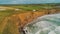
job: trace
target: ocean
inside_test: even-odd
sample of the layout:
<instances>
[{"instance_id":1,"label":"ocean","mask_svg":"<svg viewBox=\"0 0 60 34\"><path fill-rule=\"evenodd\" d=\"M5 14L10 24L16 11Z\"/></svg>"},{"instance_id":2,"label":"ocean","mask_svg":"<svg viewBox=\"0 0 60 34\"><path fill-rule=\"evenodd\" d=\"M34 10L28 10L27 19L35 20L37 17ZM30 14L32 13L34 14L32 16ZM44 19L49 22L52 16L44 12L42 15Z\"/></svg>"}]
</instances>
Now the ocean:
<instances>
[{"instance_id":1,"label":"ocean","mask_svg":"<svg viewBox=\"0 0 60 34\"><path fill-rule=\"evenodd\" d=\"M32 22L32 23L27 25L24 29L26 30L26 34L60 34L60 13L58 14L52 14L39 17L34 21L36 22Z\"/></svg>"}]
</instances>

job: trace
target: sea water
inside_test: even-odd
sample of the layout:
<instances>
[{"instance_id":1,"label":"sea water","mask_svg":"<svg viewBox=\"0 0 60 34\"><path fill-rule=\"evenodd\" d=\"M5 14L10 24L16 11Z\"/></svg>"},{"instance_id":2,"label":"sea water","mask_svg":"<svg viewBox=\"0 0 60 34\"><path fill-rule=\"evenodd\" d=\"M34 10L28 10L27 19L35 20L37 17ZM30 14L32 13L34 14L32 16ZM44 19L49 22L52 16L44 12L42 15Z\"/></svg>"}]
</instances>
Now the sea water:
<instances>
[{"instance_id":1,"label":"sea water","mask_svg":"<svg viewBox=\"0 0 60 34\"><path fill-rule=\"evenodd\" d=\"M60 34L60 14L49 14L51 15L47 15L40 17L38 17L35 21L30 24L29 24L24 28L27 30L26 34Z\"/></svg>"}]
</instances>

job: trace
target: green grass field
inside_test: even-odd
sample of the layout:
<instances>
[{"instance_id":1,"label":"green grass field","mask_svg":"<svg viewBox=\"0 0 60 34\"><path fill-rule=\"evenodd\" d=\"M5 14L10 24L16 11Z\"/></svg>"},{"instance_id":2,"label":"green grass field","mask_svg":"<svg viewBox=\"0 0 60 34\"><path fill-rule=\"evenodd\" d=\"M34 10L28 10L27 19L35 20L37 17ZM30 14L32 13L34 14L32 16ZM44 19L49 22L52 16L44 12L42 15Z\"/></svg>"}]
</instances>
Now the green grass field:
<instances>
[{"instance_id":1,"label":"green grass field","mask_svg":"<svg viewBox=\"0 0 60 34\"><path fill-rule=\"evenodd\" d=\"M26 10L31 11L35 9L36 10L37 10L48 8L46 9L50 8L53 8L53 6L41 6L39 5L35 6L33 5L29 6L25 6L21 5L23 6L10 6L8 7L18 8L24 10Z\"/></svg>"}]
</instances>

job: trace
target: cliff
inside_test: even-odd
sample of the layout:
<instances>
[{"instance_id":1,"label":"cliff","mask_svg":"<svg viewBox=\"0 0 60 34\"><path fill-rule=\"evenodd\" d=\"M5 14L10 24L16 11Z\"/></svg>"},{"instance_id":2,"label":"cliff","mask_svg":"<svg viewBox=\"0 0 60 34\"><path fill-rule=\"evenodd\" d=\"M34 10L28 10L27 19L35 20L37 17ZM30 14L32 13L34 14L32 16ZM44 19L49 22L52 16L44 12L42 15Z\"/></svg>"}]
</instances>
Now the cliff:
<instances>
[{"instance_id":1,"label":"cliff","mask_svg":"<svg viewBox=\"0 0 60 34\"><path fill-rule=\"evenodd\" d=\"M5 18L2 23L3 25L5 27L1 27L0 33L1 31L2 33L0 34L17 34L21 33L20 29L22 28L20 27L23 27L27 24L31 22L37 18L44 15L50 14L59 13L60 11L55 9L40 9L39 11L35 11L35 12L30 11L25 13L14 14ZM3 23L4 23L5 24L3 24Z\"/></svg>"}]
</instances>

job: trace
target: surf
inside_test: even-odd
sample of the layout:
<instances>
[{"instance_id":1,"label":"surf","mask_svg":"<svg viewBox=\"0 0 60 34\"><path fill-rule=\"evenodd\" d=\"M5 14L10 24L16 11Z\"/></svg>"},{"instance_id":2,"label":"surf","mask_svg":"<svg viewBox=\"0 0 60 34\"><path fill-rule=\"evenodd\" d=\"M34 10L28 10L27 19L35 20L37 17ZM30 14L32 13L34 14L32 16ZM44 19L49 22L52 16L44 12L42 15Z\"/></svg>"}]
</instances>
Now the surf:
<instances>
[{"instance_id":1,"label":"surf","mask_svg":"<svg viewBox=\"0 0 60 34\"><path fill-rule=\"evenodd\" d=\"M60 13L58 14L52 14L39 17L33 22L32 23L27 25L24 29L27 30L26 34L59 34L60 30Z\"/></svg>"}]
</instances>

